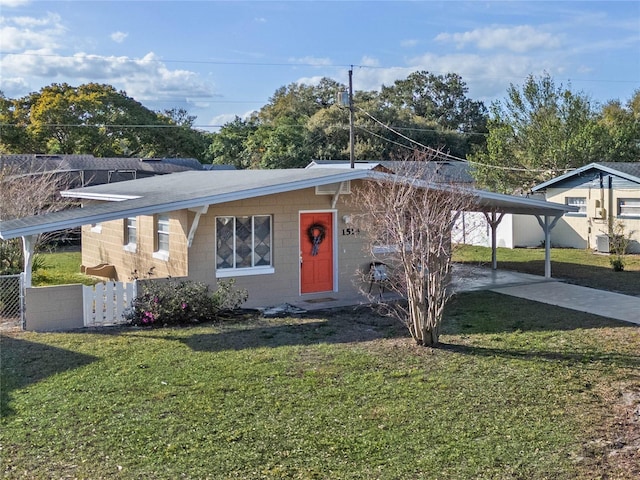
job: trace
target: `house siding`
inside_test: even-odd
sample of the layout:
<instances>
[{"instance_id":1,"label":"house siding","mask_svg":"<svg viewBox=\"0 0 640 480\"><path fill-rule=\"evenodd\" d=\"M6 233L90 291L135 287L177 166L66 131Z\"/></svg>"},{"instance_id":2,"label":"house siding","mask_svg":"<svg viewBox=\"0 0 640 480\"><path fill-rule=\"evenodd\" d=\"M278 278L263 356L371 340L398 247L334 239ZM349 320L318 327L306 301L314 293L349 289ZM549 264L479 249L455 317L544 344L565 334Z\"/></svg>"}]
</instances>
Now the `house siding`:
<instances>
[{"instance_id":1,"label":"house siding","mask_svg":"<svg viewBox=\"0 0 640 480\"><path fill-rule=\"evenodd\" d=\"M623 181L616 183L612 182L613 188L606 188L609 183L605 179L604 188L599 188L599 179L596 186L592 183L582 184L581 188L547 188L546 199L551 202L564 203L568 197L585 197L587 202L587 215L565 214L552 231L551 236L552 243L554 247L583 248L597 249L597 235L605 235L609 233L610 225L619 220L624 224L626 233L631 235L631 242L628 249L628 253L640 253L640 244L638 240L640 232L640 219L620 217L618 213L618 205L619 199L640 199L640 187L629 182ZM602 219L597 214L597 209L604 209Z\"/></svg>"},{"instance_id":2,"label":"house siding","mask_svg":"<svg viewBox=\"0 0 640 480\"><path fill-rule=\"evenodd\" d=\"M182 277L188 275L187 252L187 244L188 226L194 214L186 210L169 212L169 254L167 259L154 258L155 242L155 215L137 216L137 239L135 252L127 251L124 245L125 236L124 219L101 223L99 233L90 225L82 227L82 265L92 267L102 263L113 265L116 269L118 281L129 281L135 277L144 278L148 276L148 272L152 272L151 277Z\"/></svg>"},{"instance_id":3,"label":"house siding","mask_svg":"<svg viewBox=\"0 0 640 480\"><path fill-rule=\"evenodd\" d=\"M199 227L189 254L189 278L215 286L217 282L215 267L215 218L219 216L272 215L272 261L275 272L271 274L264 274L235 277L236 286L247 289L250 296L245 306L253 307L296 302L307 299L332 297L338 299L351 296L357 293L358 287L354 282L357 270L370 261L364 253L363 244L363 237L354 235L342 236L343 223L342 217L351 212L347 204L349 195L342 195L332 210L332 195L315 195L315 189L311 188L296 191L210 206L207 214L201 217ZM335 238L334 253L336 257L334 263L337 267L335 291L304 295L300 295L300 259L299 214L308 211L332 211L334 215Z\"/></svg>"},{"instance_id":4,"label":"house siding","mask_svg":"<svg viewBox=\"0 0 640 480\"><path fill-rule=\"evenodd\" d=\"M272 215L272 262L274 273L233 277L237 287L248 289L249 297L245 307L253 308L329 297L337 299L350 298L357 294L363 282L356 273L363 269L367 270L371 257L365 250L366 235L342 235L343 229L354 226L343 223L343 216L352 213L349 203L351 195L341 195L332 209L333 195L316 195L314 187L301 190L218 204L210 206L206 214L201 215L191 248L187 248L187 238L196 215L193 211L183 210L170 212L170 254L167 263L153 257L154 233L153 216L137 216L138 243L136 253L124 250L124 220L103 223L101 233L94 233L89 225L83 228L83 265L94 266L100 263L108 263L115 266L120 281L127 281L135 268L143 279L151 266L155 267L151 278L176 277L187 277L192 280L206 283L215 289L218 281L216 275L215 230L216 216ZM299 214L310 211L331 211L334 216L334 248L335 282L333 291L300 295L300 255Z\"/></svg>"}]
</instances>

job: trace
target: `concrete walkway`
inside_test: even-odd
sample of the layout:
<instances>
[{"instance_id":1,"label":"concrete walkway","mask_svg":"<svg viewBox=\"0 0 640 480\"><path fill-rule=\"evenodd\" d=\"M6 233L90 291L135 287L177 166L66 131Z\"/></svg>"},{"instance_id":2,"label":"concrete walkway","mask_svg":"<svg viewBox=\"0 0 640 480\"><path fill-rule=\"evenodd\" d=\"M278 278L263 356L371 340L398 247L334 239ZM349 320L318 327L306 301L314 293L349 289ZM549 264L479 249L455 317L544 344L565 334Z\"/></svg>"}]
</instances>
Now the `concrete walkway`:
<instances>
[{"instance_id":1,"label":"concrete walkway","mask_svg":"<svg viewBox=\"0 0 640 480\"><path fill-rule=\"evenodd\" d=\"M482 290L486 290L596 315L612 319L624 321L640 325L640 297L619 294L565 283L552 278L503 270L494 271L487 267L454 264L452 272L453 276L452 288L457 293ZM360 295L349 298L327 298L310 301L302 301L295 303L295 307L308 311L363 304L367 301ZM398 298L394 293L387 292L382 296L386 301Z\"/></svg>"},{"instance_id":2,"label":"concrete walkway","mask_svg":"<svg viewBox=\"0 0 640 480\"><path fill-rule=\"evenodd\" d=\"M548 279L540 276L500 270L494 271L488 268L462 265L454 265L454 290L459 291L470 291L483 289L530 300L596 315L612 319L629 322L640 325L640 297L626 295L580 286L569 284L553 279Z\"/></svg>"},{"instance_id":3,"label":"concrete walkway","mask_svg":"<svg viewBox=\"0 0 640 480\"><path fill-rule=\"evenodd\" d=\"M640 297L625 295L556 281L490 289L495 292L588 313L608 318L629 322L640 325Z\"/></svg>"}]
</instances>

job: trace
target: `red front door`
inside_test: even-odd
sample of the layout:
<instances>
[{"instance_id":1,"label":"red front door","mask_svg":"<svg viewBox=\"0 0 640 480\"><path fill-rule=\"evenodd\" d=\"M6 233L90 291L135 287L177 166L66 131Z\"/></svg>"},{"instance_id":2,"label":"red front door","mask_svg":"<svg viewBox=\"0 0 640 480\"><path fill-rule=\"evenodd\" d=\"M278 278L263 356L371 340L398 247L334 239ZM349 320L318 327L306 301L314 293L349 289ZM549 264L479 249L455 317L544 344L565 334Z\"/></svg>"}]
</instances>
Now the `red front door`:
<instances>
[{"instance_id":1,"label":"red front door","mask_svg":"<svg viewBox=\"0 0 640 480\"><path fill-rule=\"evenodd\" d=\"M319 213L304 213L300 215L301 274L301 293L308 293L333 291L333 214L329 212L321 212Z\"/></svg>"}]
</instances>

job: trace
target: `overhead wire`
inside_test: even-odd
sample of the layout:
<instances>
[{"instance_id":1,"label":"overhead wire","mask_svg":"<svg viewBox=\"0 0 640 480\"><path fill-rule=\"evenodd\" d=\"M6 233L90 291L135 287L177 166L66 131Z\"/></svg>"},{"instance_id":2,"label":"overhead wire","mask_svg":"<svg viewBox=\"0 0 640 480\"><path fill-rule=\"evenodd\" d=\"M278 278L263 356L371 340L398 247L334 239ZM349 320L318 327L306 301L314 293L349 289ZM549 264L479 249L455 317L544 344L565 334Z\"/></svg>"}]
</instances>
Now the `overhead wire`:
<instances>
[{"instance_id":1,"label":"overhead wire","mask_svg":"<svg viewBox=\"0 0 640 480\"><path fill-rule=\"evenodd\" d=\"M364 110L359 107L356 108L380 125L404 139L425 149L432 152L437 156L443 156L447 159L468 163L499 170L522 172L529 172L546 173L550 171L559 172L567 172L573 169L538 169L515 167L510 167L488 164L459 157L445 153L416 141L404 135L385 124ZM369 131L368 133L372 134L384 140L406 147L408 146L391 141L380 135L376 135Z\"/></svg>"}]
</instances>

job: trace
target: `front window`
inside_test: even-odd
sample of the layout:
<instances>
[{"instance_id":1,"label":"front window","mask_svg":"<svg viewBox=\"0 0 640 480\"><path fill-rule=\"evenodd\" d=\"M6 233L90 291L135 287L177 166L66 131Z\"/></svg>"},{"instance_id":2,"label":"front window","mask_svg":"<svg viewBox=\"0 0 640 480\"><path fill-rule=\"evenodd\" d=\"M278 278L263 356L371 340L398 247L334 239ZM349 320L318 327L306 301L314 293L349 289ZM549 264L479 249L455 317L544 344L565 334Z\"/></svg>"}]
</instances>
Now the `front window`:
<instances>
[{"instance_id":1,"label":"front window","mask_svg":"<svg viewBox=\"0 0 640 480\"><path fill-rule=\"evenodd\" d=\"M272 252L271 229L271 215L259 215L258 216L216 217L216 267L218 274L232 271L236 274L244 270L255 269L266 269L272 272Z\"/></svg>"},{"instance_id":2,"label":"front window","mask_svg":"<svg viewBox=\"0 0 640 480\"><path fill-rule=\"evenodd\" d=\"M169 217L166 215L158 215L156 221L156 251L169 252Z\"/></svg>"},{"instance_id":3,"label":"front window","mask_svg":"<svg viewBox=\"0 0 640 480\"><path fill-rule=\"evenodd\" d=\"M587 204L586 197L565 197L565 205L571 206L578 207L578 212L569 212L568 215L575 215L586 216L587 212Z\"/></svg>"},{"instance_id":4,"label":"front window","mask_svg":"<svg viewBox=\"0 0 640 480\"><path fill-rule=\"evenodd\" d=\"M137 221L136 217L130 217L125 219L124 244L126 248L131 250L135 250L137 241Z\"/></svg>"},{"instance_id":5,"label":"front window","mask_svg":"<svg viewBox=\"0 0 640 480\"><path fill-rule=\"evenodd\" d=\"M618 199L618 217L631 217L640 218L640 199Z\"/></svg>"}]
</instances>

